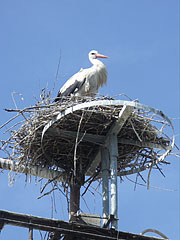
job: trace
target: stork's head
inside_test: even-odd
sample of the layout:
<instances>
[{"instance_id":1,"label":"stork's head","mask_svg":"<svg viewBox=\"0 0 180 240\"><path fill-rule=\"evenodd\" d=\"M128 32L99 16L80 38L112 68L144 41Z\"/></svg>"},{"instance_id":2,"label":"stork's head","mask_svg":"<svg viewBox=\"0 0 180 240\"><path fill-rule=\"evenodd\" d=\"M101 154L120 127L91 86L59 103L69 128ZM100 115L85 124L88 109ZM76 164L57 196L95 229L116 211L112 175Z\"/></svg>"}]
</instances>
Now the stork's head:
<instances>
[{"instance_id":1,"label":"stork's head","mask_svg":"<svg viewBox=\"0 0 180 240\"><path fill-rule=\"evenodd\" d=\"M107 58L109 57L98 53L98 51L94 50L93 50L89 52L89 57L90 61L97 58Z\"/></svg>"}]
</instances>

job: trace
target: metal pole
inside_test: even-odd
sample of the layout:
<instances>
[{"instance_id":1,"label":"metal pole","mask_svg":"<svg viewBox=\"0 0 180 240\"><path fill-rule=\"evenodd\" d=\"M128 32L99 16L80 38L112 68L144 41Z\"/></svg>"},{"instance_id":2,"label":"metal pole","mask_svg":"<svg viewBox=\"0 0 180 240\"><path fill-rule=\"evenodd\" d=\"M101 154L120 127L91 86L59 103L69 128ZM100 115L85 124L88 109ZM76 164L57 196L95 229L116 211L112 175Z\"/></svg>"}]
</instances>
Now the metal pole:
<instances>
[{"instance_id":1,"label":"metal pole","mask_svg":"<svg viewBox=\"0 0 180 240\"><path fill-rule=\"evenodd\" d=\"M118 148L117 135L115 134L111 134L109 137L109 142L110 160L110 168L111 186L111 214L114 218L112 221L112 228L118 229L118 203L117 178L117 166Z\"/></svg>"},{"instance_id":2,"label":"metal pole","mask_svg":"<svg viewBox=\"0 0 180 240\"><path fill-rule=\"evenodd\" d=\"M33 240L33 228L31 226L29 229L29 235L28 240Z\"/></svg>"},{"instance_id":3,"label":"metal pole","mask_svg":"<svg viewBox=\"0 0 180 240\"><path fill-rule=\"evenodd\" d=\"M103 211L103 226L105 226L108 220L109 216L109 154L107 149L103 147L101 150L101 155L102 173L102 189Z\"/></svg>"}]
</instances>

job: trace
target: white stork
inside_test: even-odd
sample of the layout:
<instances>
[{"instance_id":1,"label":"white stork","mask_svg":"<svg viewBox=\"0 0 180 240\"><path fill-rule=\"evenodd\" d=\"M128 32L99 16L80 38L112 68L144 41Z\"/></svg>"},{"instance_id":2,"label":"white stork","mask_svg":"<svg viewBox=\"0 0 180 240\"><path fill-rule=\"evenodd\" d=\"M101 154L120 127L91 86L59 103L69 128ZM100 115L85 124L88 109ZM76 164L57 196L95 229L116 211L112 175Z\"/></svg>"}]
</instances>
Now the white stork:
<instances>
[{"instance_id":1,"label":"white stork","mask_svg":"<svg viewBox=\"0 0 180 240\"><path fill-rule=\"evenodd\" d=\"M59 101L61 97L66 96L74 95L75 96L91 96L95 95L98 91L98 88L103 85L107 83L107 71L105 65L99 60L96 58L108 58L108 57L98 53L98 51L93 50L89 52L89 59L93 66L87 69L82 69L77 73L72 76L62 87L59 91L57 97L55 98L55 102Z\"/></svg>"}]
</instances>

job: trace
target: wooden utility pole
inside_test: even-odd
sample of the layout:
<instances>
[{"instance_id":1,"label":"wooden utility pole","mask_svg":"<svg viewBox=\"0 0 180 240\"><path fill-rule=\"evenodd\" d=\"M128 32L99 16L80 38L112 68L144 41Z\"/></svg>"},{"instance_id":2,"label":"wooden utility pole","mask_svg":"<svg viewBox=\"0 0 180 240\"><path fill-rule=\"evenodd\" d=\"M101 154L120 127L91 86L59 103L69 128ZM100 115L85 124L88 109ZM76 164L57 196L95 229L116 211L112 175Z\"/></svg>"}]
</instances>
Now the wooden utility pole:
<instances>
[{"instance_id":1,"label":"wooden utility pole","mask_svg":"<svg viewBox=\"0 0 180 240\"><path fill-rule=\"evenodd\" d=\"M75 222L77 219L77 212L79 211L80 207L80 192L81 184L72 180L71 184L70 185L70 213L69 220L73 222Z\"/></svg>"},{"instance_id":2,"label":"wooden utility pole","mask_svg":"<svg viewBox=\"0 0 180 240\"><path fill-rule=\"evenodd\" d=\"M82 173L82 169L80 160L80 158L78 162L75 156L74 161L74 167L73 176L71 177L70 188L70 208L69 221L76 222L77 220L77 214L80 209L80 189L81 187L84 183L84 174Z\"/></svg>"}]
</instances>

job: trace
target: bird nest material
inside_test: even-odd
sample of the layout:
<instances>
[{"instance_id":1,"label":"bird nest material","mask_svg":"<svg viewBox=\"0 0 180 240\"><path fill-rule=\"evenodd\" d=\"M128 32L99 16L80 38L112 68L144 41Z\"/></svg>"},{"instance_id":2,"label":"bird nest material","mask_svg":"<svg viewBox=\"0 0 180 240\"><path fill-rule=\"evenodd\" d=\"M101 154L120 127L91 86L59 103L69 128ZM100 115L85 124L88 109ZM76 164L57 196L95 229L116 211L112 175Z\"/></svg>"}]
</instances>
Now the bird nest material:
<instances>
[{"instance_id":1,"label":"bird nest material","mask_svg":"<svg viewBox=\"0 0 180 240\"><path fill-rule=\"evenodd\" d=\"M17 109L5 109L8 111L18 114L3 125L12 124L6 131L10 133L9 139L1 142L1 149L8 154L8 158L20 163L18 164L46 167L62 172L66 172L67 176L71 176L74 168L74 161L78 162L82 171L86 175L94 162L95 157L102 146L104 146L104 142L113 124L119 119L119 115L124 105L131 106L132 110L117 136L118 144L118 154L117 158L118 166L118 175L122 176L141 171L154 166L158 169L160 163L167 163L165 160L166 155L170 152L173 146L173 140L164 133L166 128L171 125L169 119L161 112L140 104L134 101L126 101L105 97L87 97L74 99L69 97L62 100L56 103L50 103L48 99L43 100L34 106L19 110ZM95 173L101 174L101 162L96 163L94 170ZM16 124L12 123L16 119ZM21 120L17 121L20 116Z\"/></svg>"}]
</instances>

